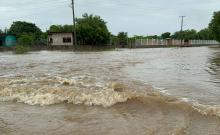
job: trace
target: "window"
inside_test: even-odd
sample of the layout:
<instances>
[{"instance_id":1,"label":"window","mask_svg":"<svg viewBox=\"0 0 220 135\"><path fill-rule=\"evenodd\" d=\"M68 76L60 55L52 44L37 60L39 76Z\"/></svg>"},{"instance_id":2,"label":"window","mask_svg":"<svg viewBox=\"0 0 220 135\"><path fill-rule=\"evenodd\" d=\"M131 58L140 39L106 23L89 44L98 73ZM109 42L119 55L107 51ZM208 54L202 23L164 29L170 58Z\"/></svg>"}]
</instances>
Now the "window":
<instances>
[{"instance_id":1,"label":"window","mask_svg":"<svg viewBox=\"0 0 220 135\"><path fill-rule=\"evenodd\" d=\"M3 46L3 42L1 38L0 41L0 46Z\"/></svg>"},{"instance_id":2,"label":"window","mask_svg":"<svg viewBox=\"0 0 220 135\"><path fill-rule=\"evenodd\" d=\"M50 38L49 41L49 43L53 43L53 38Z\"/></svg>"},{"instance_id":3,"label":"window","mask_svg":"<svg viewBox=\"0 0 220 135\"><path fill-rule=\"evenodd\" d=\"M63 43L71 43L71 37L64 37L63 39Z\"/></svg>"}]
</instances>

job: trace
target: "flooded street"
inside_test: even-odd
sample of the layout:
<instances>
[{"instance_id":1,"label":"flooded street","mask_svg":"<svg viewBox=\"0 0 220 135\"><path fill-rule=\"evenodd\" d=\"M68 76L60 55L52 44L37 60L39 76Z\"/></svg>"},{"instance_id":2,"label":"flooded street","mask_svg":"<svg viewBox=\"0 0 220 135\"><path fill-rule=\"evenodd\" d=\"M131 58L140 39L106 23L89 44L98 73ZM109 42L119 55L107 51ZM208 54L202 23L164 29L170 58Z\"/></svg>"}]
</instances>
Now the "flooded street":
<instances>
[{"instance_id":1,"label":"flooded street","mask_svg":"<svg viewBox=\"0 0 220 135\"><path fill-rule=\"evenodd\" d=\"M109 135L131 135L135 134L142 135L220 135L220 48L199 47L201 48L174 48L121 50L109 52L68 52L50 51L32 52L26 55L15 55L9 52L0 52L0 135L67 135L71 134L88 135L100 135L104 134Z\"/></svg>"}]
</instances>

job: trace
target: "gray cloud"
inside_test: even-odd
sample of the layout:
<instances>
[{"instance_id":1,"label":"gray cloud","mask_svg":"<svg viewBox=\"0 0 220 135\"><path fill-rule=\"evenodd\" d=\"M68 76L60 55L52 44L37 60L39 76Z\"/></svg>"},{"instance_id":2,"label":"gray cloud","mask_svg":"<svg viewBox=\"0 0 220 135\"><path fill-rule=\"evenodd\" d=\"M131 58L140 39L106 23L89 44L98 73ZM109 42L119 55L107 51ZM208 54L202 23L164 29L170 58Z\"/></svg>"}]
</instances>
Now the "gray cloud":
<instances>
[{"instance_id":1,"label":"gray cloud","mask_svg":"<svg viewBox=\"0 0 220 135\"><path fill-rule=\"evenodd\" d=\"M174 32L180 29L180 20L179 16L184 15L186 16L184 29L195 29L199 30L206 27L210 21L212 16L212 13L219 10L220 2L219 0L134 0L76 0L76 13L79 18L84 12L100 15L107 23L111 32L115 34L120 31L127 31L131 35L137 34L138 35L156 34L160 34L167 31ZM71 24L72 20L71 10L70 5L71 0L15 0L11 1L5 0L0 0L0 28L3 29L10 26L13 21L20 20L28 21L36 23L41 29L46 30L50 25L55 24Z\"/></svg>"}]
</instances>

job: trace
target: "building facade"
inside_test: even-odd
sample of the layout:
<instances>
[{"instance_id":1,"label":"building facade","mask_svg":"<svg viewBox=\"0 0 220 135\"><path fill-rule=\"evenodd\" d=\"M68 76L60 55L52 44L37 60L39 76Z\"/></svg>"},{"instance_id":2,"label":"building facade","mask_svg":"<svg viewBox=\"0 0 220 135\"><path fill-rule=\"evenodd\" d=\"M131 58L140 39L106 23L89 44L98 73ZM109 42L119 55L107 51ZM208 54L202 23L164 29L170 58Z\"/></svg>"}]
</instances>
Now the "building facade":
<instances>
[{"instance_id":1,"label":"building facade","mask_svg":"<svg viewBox=\"0 0 220 135\"><path fill-rule=\"evenodd\" d=\"M16 45L16 36L15 35L1 34L0 37L0 47L11 47Z\"/></svg>"},{"instance_id":2,"label":"building facade","mask_svg":"<svg viewBox=\"0 0 220 135\"><path fill-rule=\"evenodd\" d=\"M55 46L70 46L74 44L74 42L73 37L74 37L73 33L63 33L59 32L61 33L50 33L48 37L48 45Z\"/></svg>"}]
</instances>

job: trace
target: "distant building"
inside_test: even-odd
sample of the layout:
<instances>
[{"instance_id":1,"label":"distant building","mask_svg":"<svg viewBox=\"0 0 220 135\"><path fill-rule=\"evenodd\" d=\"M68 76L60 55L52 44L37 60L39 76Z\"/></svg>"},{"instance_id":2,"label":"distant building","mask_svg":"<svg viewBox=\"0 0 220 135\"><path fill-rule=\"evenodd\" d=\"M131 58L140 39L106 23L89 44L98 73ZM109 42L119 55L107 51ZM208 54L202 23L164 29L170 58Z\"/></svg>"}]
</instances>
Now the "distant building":
<instances>
[{"instance_id":1,"label":"distant building","mask_svg":"<svg viewBox=\"0 0 220 135\"><path fill-rule=\"evenodd\" d=\"M59 32L55 33L50 33L48 37L48 45L55 46L69 46L73 45L74 40L73 39L74 36L73 33L68 33Z\"/></svg>"},{"instance_id":2,"label":"distant building","mask_svg":"<svg viewBox=\"0 0 220 135\"><path fill-rule=\"evenodd\" d=\"M0 34L0 47L9 47L17 45L16 44L16 36L15 35L5 34Z\"/></svg>"}]
</instances>

